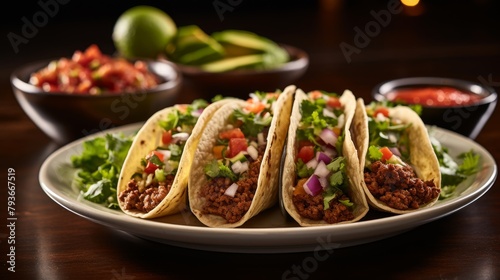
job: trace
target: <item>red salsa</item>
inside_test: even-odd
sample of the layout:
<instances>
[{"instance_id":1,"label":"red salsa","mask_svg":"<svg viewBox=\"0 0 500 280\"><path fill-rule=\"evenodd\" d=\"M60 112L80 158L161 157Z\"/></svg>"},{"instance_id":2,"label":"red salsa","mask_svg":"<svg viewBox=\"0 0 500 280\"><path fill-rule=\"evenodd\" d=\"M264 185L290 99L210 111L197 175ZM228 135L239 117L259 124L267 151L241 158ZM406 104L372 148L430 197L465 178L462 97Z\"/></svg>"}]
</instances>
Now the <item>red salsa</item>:
<instances>
[{"instance_id":1,"label":"red salsa","mask_svg":"<svg viewBox=\"0 0 500 280\"><path fill-rule=\"evenodd\" d=\"M409 88L397 89L388 93L386 95L389 100L394 101L402 101L411 104L419 104L427 106L461 106L471 104L478 102L481 98L480 96L469 92L463 91L450 87L423 87L421 88Z\"/></svg>"},{"instance_id":2,"label":"red salsa","mask_svg":"<svg viewBox=\"0 0 500 280\"><path fill-rule=\"evenodd\" d=\"M103 54L96 45L90 45L84 52L76 50L71 58L62 58L53 61L44 68L32 74L30 78L30 83L42 89L47 92L62 92L70 94L77 94L98 95L104 92L111 93L134 92L151 88L158 86L159 78L149 71L145 62L139 61L132 63L122 58L114 58Z\"/></svg>"}]
</instances>

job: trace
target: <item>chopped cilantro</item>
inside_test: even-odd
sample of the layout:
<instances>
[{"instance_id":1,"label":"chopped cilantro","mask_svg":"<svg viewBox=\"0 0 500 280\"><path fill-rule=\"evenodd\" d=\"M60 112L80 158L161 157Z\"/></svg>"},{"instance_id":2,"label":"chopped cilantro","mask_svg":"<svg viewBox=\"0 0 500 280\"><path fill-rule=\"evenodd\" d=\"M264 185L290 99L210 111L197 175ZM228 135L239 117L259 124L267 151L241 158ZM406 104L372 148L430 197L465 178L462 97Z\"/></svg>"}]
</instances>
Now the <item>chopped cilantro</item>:
<instances>
[{"instance_id":1,"label":"chopped cilantro","mask_svg":"<svg viewBox=\"0 0 500 280\"><path fill-rule=\"evenodd\" d=\"M244 134L244 135L252 137L257 137L258 133L262 132L264 128L269 127L271 123L272 119L272 115L269 110L264 110L258 114L250 113L245 112L237 108L233 113L231 117L233 121L241 121L242 123L240 128ZM267 111L270 114L266 114Z\"/></svg>"},{"instance_id":2,"label":"chopped cilantro","mask_svg":"<svg viewBox=\"0 0 500 280\"><path fill-rule=\"evenodd\" d=\"M221 161L213 160L204 167L204 171L206 175L212 178L221 177L229 178L231 181L235 181L238 179L236 174L227 166L222 163Z\"/></svg>"},{"instance_id":3,"label":"chopped cilantro","mask_svg":"<svg viewBox=\"0 0 500 280\"><path fill-rule=\"evenodd\" d=\"M344 180L344 175L342 171L336 171L338 172L334 172L329 178L329 184L332 186L340 186L343 184Z\"/></svg>"},{"instance_id":4,"label":"chopped cilantro","mask_svg":"<svg viewBox=\"0 0 500 280\"><path fill-rule=\"evenodd\" d=\"M467 176L472 175L478 172L479 170L479 165L480 157L479 155L474 153L474 151L470 150L470 151L463 153L458 156L459 159L462 159L462 162L458 167L457 173L462 174Z\"/></svg>"},{"instance_id":5,"label":"chopped cilantro","mask_svg":"<svg viewBox=\"0 0 500 280\"><path fill-rule=\"evenodd\" d=\"M165 120L160 120L158 125L167 131L174 129L175 128L176 128L179 122L179 113L177 110L173 110L172 112L168 114Z\"/></svg>"},{"instance_id":6,"label":"chopped cilantro","mask_svg":"<svg viewBox=\"0 0 500 280\"><path fill-rule=\"evenodd\" d=\"M378 146L372 146L374 145L370 146L369 147L368 151L369 159L371 159L369 160L376 161L381 159L383 155Z\"/></svg>"},{"instance_id":7,"label":"chopped cilantro","mask_svg":"<svg viewBox=\"0 0 500 280\"><path fill-rule=\"evenodd\" d=\"M441 175L441 188L440 199L444 199L452 196L458 185L467 179L467 177L475 174L479 171L480 165L480 156L472 150L461 154L456 158L461 161L461 163L450 156L447 148L442 146L440 142L433 136L429 135L431 140L432 146L439 162Z\"/></svg>"},{"instance_id":8,"label":"chopped cilantro","mask_svg":"<svg viewBox=\"0 0 500 280\"><path fill-rule=\"evenodd\" d=\"M204 109L208 106L208 102L202 99L197 99L187 106L185 113L182 113L178 110L174 110L167 115L166 119L159 121L159 126L168 131L174 129L178 127L183 127L183 131L190 131L196 123L198 119L197 115L191 113L200 109Z\"/></svg>"},{"instance_id":9,"label":"chopped cilantro","mask_svg":"<svg viewBox=\"0 0 500 280\"><path fill-rule=\"evenodd\" d=\"M116 188L118 181L119 174L132 142L134 136L125 136L121 134L107 134L104 136L88 140L83 143L83 149L81 154L71 156L71 164L77 171L73 180L73 184L81 190L81 194L84 199L101 204L113 209L118 209L118 205L116 202Z\"/></svg>"},{"instance_id":10,"label":"chopped cilantro","mask_svg":"<svg viewBox=\"0 0 500 280\"><path fill-rule=\"evenodd\" d=\"M305 178L309 177L314 173L314 169L312 168L308 168L308 166L299 158L297 162L297 175L301 178Z\"/></svg>"},{"instance_id":11,"label":"chopped cilantro","mask_svg":"<svg viewBox=\"0 0 500 280\"><path fill-rule=\"evenodd\" d=\"M323 196L324 210L325 210L329 209L330 205L329 206L330 201L334 199L338 196L338 192L331 191L329 192L325 192Z\"/></svg>"},{"instance_id":12,"label":"chopped cilantro","mask_svg":"<svg viewBox=\"0 0 500 280\"><path fill-rule=\"evenodd\" d=\"M352 202L348 199L344 200L339 200L339 202L348 207L352 207L353 206L353 202Z\"/></svg>"}]
</instances>

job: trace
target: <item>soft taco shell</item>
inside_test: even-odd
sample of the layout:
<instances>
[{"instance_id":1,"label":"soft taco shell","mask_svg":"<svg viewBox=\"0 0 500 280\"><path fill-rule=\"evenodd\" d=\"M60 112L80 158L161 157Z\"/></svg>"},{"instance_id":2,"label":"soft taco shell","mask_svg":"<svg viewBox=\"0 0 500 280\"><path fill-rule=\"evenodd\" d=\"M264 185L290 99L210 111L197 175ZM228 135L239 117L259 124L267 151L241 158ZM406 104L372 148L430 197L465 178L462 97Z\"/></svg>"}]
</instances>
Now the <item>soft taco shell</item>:
<instances>
[{"instance_id":1,"label":"soft taco shell","mask_svg":"<svg viewBox=\"0 0 500 280\"><path fill-rule=\"evenodd\" d=\"M222 227L229 228L238 227L242 225L248 220L262 211L272 206L277 202L278 196L278 171L280 164L280 158L285 141L290 118L291 109L293 101L293 95L296 87L292 85L285 88L274 105L274 115L269 130L267 138L267 146L263 156L258 179L257 186L251 205L245 215L237 222L233 223L229 223L223 218L219 216L211 214L204 214L202 210L206 200L197 193L208 180L204 172L204 166L214 159L212 149L215 144L219 131L227 124L227 119L235 109L246 106L246 101L236 101L226 105L219 110L213 117L207 125L194 156L194 159L189 178L189 202L192 213L205 225L211 227Z\"/></svg>"},{"instance_id":2,"label":"soft taco shell","mask_svg":"<svg viewBox=\"0 0 500 280\"><path fill-rule=\"evenodd\" d=\"M354 212L354 219L338 223L339 224L356 222L365 216L369 209L361 184L359 168L358 154L351 137L350 128L353 118L356 106L356 101L354 96L351 91L346 90L339 99L344 108L345 120L345 125L344 129L345 135L342 154L346 158L347 166L346 172L348 177L350 187L348 195L355 205ZM286 210L290 215L296 221L302 226L309 226L332 225L322 220L318 221L302 217L297 211L292 199L295 184L296 172L296 157L298 146L295 135L302 116L300 112L300 106L303 100L308 99L308 97L301 89L297 89L288 132L288 136L282 182L283 182L282 189L283 202Z\"/></svg>"},{"instance_id":3,"label":"soft taco shell","mask_svg":"<svg viewBox=\"0 0 500 280\"><path fill-rule=\"evenodd\" d=\"M228 98L213 103L209 105L204 109L192 131L190 136L185 145L178 169L170 190L163 200L153 209L147 213L140 211L126 210L118 198L117 199L120 207L122 211L131 216L142 218L153 218L173 214L181 211L186 207L187 199L186 194L189 172L193 159L193 155L201 135L208 121L216 111L224 105L230 103L235 98ZM117 197L123 191L127 188L127 184L139 166L141 159L151 151L157 148L161 141L162 130L158 123L165 119L169 114L175 110L177 105L163 109L157 112L147 120L138 132L133 141L123 165L119 179L117 189Z\"/></svg>"},{"instance_id":4,"label":"soft taco shell","mask_svg":"<svg viewBox=\"0 0 500 280\"><path fill-rule=\"evenodd\" d=\"M441 189L441 179L439 163L432 146L426 126L416 112L405 106L397 106L389 109L389 117L401 120L404 124L412 123L407 130L409 134L410 144L409 143L410 152L410 164L414 169L418 177L424 181L433 180L437 188ZM357 105L353 123L353 133L355 141L359 154L360 169L363 189L368 199L369 205L378 210L398 214L402 214L416 211L417 209L400 210L390 207L373 196L364 182L364 169L369 143L368 118L366 112L366 108L363 99L359 98L357 101ZM436 203L439 198L439 195L432 201L419 207L419 209L430 207Z\"/></svg>"}]
</instances>

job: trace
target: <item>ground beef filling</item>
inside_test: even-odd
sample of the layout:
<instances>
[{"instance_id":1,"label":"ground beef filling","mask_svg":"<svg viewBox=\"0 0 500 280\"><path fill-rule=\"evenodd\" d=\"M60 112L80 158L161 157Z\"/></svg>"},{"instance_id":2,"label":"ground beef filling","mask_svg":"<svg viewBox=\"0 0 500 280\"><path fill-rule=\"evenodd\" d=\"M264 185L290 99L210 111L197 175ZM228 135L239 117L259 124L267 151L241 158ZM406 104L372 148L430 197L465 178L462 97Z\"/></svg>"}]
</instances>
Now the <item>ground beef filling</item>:
<instances>
[{"instance_id":1,"label":"ground beef filling","mask_svg":"<svg viewBox=\"0 0 500 280\"><path fill-rule=\"evenodd\" d=\"M257 159L249 163L249 167L247 175L239 179L236 183L238 185L238 189L234 197L229 196L224 194L227 188L233 183L230 179L222 177L213 178L206 183L200 190L199 195L205 198L205 203L201 213L217 215L222 217L229 223L233 223L237 222L243 217L250 207L257 188L257 184L260 171L260 167L265 148L265 146L259 146Z\"/></svg>"},{"instance_id":2,"label":"ground beef filling","mask_svg":"<svg viewBox=\"0 0 500 280\"><path fill-rule=\"evenodd\" d=\"M300 216L314 220L323 220L331 224L347 221L354 219L354 216L351 209L350 209L336 199L332 199L329 204L329 208L326 210L324 210L323 194L319 194L315 196L312 196L308 194L297 194L292 196L292 200ZM342 195L338 200L347 200L349 199L346 195Z\"/></svg>"},{"instance_id":3,"label":"ground beef filling","mask_svg":"<svg viewBox=\"0 0 500 280\"><path fill-rule=\"evenodd\" d=\"M158 183L159 182L153 182L141 193L138 188L137 181L132 178L127 185L127 188L119 195L119 199L123 204L124 209L129 210L137 210L146 213L150 212L153 209L164 199L171 189L172 183L175 177L174 175L166 175L166 181Z\"/></svg>"},{"instance_id":4,"label":"ground beef filling","mask_svg":"<svg viewBox=\"0 0 500 280\"><path fill-rule=\"evenodd\" d=\"M371 166L371 171L365 172L364 177L365 182L369 190L373 196L383 202L390 207L400 210L417 209L422 205L432 201L439 195L440 191L435 185L433 180L425 181L417 177L413 169L409 165L404 166L392 164L386 164L380 161L376 161Z\"/></svg>"}]
</instances>

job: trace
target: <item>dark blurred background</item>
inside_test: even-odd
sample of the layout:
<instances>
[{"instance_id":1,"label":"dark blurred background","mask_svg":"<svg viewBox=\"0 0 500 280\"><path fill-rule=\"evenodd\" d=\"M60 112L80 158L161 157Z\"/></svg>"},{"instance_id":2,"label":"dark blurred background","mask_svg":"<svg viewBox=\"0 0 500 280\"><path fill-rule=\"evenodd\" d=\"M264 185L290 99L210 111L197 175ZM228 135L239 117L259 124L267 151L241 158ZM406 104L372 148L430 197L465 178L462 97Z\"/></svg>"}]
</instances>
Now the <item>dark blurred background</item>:
<instances>
[{"instance_id":1,"label":"dark blurred background","mask_svg":"<svg viewBox=\"0 0 500 280\"><path fill-rule=\"evenodd\" d=\"M500 2L491 0L441 1L422 0L414 7L405 6L401 13L393 14L387 26L381 28L357 54L352 54L348 62L339 45L343 42L354 46L356 33L355 28L365 29L366 25L375 20L373 14L387 9L388 4L395 1L341 0L264 1L246 0L184 1L177 0L165 1L114 1L41 0L37 1L10 1L11 8L3 7L0 30L3 37L0 52L1 65L0 72L4 83L14 68L26 62L51 57L69 56L76 50L82 50L91 44L98 44L103 52L111 54L115 51L111 38L113 26L119 15L129 8L138 5L151 5L161 9L171 16L178 26L196 24L208 32L232 28L252 31L265 36L269 36L275 41L300 47L310 53L311 65L306 75L323 75L325 83L320 85L298 84L304 87L313 88L335 87L332 91L347 88L364 91L382 81L369 78L366 70L379 71L382 63L387 80L407 76L447 76L448 68L460 69L460 64L450 64L449 60L458 58L473 63L457 72L454 77L477 81L478 76L500 81L498 66L500 61ZM45 5L49 2L58 6L58 11L25 43L19 44L17 53L9 40L9 33L21 34L26 19L32 22L35 16L43 10L41 3ZM316 65L324 66L319 74L315 69ZM496 57L495 61L491 61L491 56ZM482 60L489 56L487 63ZM397 61L399 66L391 65ZM352 79L358 75L360 79ZM406 63L401 67L402 60Z\"/></svg>"}]
</instances>

